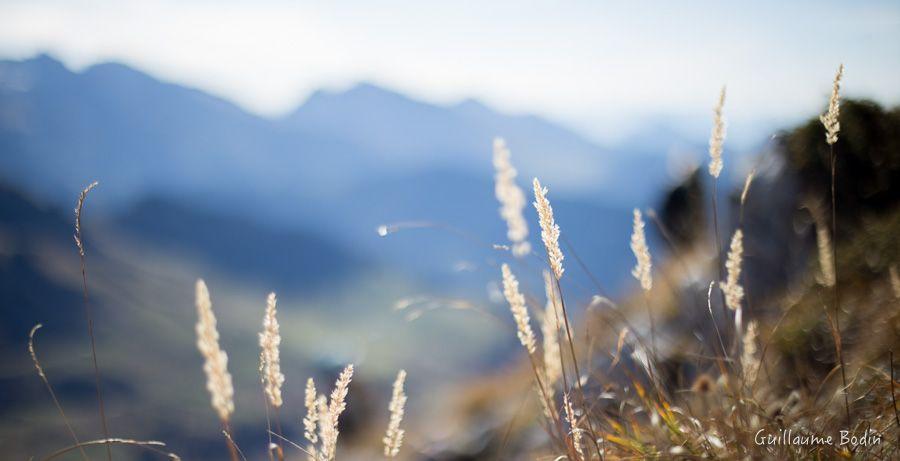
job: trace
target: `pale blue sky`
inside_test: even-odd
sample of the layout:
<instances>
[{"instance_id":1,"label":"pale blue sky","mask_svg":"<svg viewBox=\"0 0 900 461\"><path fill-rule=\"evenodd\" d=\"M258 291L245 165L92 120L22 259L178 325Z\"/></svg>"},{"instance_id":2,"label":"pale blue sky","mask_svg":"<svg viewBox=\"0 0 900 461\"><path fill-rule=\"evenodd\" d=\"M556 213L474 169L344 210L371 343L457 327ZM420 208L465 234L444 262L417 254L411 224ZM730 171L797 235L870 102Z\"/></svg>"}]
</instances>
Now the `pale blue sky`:
<instances>
[{"instance_id":1,"label":"pale blue sky","mask_svg":"<svg viewBox=\"0 0 900 461\"><path fill-rule=\"evenodd\" d=\"M506 111L546 114L601 138L646 114L690 115L707 114L722 83L728 83L731 120L786 120L822 109L837 64L846 64L845 91L850 95L872 97L890 104L900 103L900 2L760 1L746 2L706 1L679 5L670 1L500 1L496 2L358 1L309 2L295 1L158 1L0 1L0 57L21 58L46 50L77 70L101 60L120 60L161 78L200 88L234 101L252 112L275 116L291 110L316 88L340 89L365 79L429 101L447 103L472 96Z\"/></svg>"}]
</instances>

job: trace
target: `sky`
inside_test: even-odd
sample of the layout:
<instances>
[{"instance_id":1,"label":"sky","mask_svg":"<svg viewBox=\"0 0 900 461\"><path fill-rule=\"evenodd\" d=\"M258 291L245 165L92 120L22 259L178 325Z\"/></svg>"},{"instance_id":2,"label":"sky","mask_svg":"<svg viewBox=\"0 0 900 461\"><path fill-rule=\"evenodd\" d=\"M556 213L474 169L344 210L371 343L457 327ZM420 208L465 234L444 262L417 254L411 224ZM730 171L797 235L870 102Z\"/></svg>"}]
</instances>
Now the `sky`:
<instances>
[{"instance_id":1,"label":"sky","mask_svg":"<svg viewBox=\"0 0 900 461\"><path fill-rule=\"evenodd\" d=\"M844 94L874 98L888 105L900 102L900 2L774 1L733 2L609 1L378 1L352 0L321 2L263 0L252 2L197 0L162 1L0 0L0 57L18 59L46 51L77 70L102 61L120 61L165 80L199 88L232 101L254 113L274 117L288 113L317 89L341 90L361 81L373 82L426 101L446 104L473 97L506 112L538 114L557 119L598 138L610 137L650 115L707 117L723 83L728 85L727 113L732 121L782 121L819 112L823 109L838 63L846 64Z\"/></svg>"}]
</instances>

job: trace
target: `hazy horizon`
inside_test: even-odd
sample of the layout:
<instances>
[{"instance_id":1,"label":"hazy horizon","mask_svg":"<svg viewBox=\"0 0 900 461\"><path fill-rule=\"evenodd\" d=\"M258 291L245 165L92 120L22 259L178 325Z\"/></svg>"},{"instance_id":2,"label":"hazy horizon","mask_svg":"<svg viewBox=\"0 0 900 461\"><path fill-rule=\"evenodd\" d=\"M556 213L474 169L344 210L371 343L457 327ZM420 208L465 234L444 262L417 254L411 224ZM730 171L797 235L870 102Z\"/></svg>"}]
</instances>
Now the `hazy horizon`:
<instances>
[{"instance_id":1,"label":"hazy horizon","mask_svg":"<svg viewBox=\"0 0 900 461\"><path fill-rule=\"evenodd\" d=\"M562 9L541 1L522 9L506 2L489 6L463 5L435 8L395 1L377 7L356 2L320 6L272 1L252 5L244 2L162 2L151 5L128 2L111 5L93 1L57 2L49 0L0 4L0 58L21 59L48 52L76 71L104 61L120 62L165 81L196 88L225 99L258 116L279 117L296 108L316 90L341 91L365 81L429 103L447 105L473 98L506 113L539 115L559 121L597 141L615 141L631 134L647 119L679 120L693 134L703 133L695 120L706 120L721 85L729 86L728 115L734 143L748 143L758 135L739 131L749 125L779 126L823 108L835 67L843 61L849 81L843 90L848 97L869 97L889 106L900 102L900 88L894 80L900 69L900 4L870 1L863 7L818 2L748 5L703 3L681 8L652 1L638 8L622 4L598 5L576 2Z\"/></svg>"}]
</instances>

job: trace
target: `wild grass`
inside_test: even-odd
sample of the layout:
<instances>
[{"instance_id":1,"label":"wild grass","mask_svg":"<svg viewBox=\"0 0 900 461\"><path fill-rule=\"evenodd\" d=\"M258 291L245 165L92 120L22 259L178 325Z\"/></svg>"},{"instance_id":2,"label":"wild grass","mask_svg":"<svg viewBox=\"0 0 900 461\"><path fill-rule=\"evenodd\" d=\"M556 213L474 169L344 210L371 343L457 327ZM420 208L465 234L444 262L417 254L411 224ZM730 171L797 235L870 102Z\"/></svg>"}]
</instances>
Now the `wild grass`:
<instances>
[{"instance_id":1,"label":"wild grass","mask_svg":"<svg viewBox=\"0 0 900 461\"><path fill-rule=\"evenodd\" d=\"M835 169L842 65L834 80L827 111L821 118L829 151L831 172L831 235L819 211L813 210L818 253L818 282L798 285L782 301L785 307L777 319L765 316L748 299L745 259L752 258L752 232L745 226L744 212L757 171L748 174L738 195L739 219L724 261L719 240L718 180L724 169L724 87L715 106L709 146L715 256L688 252L652 260L642 211L634 208L630 247L636 260L632 273L640 289L636 295L617 304L598 295L583 312L567 308L560 226L556 221L546 187L533 178L534 207L543 245L543 256L529 248L525 194L514 181L517 176L507 144L498 137L494 142L495 193L510 245L499 245L523 271L536 269L523 262L527 255L540 261L544 298L536 303L508 263L501 263L499 276L519 342L524 349L531 376L514 373L508 378L516 383L528 379L529 399L537 398L537 405L523 405L506 426L493 428L502 443L487 446L475 459L604 460L631 459L776 459L891 458L900 455L900 415L896 402L893 351L877 349L890 340L877 337L848 356L839 319L870 314L892 325L897 324L900 283L895 262L890 264L880 292L849 284L846 288L857 309L849 314L841 311L838 266L844 275L856 270L865 250L851 247L838 259ZM301 413L293 417L305 441L291 441L282 430L280 412L292 409L281 391L286 384L280 357L281 334L275 293L267 296L259 342L260 352L259 376L267 418L265 458L279 461L297 456L312 461L332 461L340 457L342 418L349 406L355 369L351 363L339 374L330 392L320 392L312 377L305 382ZM231 461L247 458L229 424L235 412L234 389L206 282L198 278L195 289L197 347L201 353L213 413L219 419ZM76 210L75 241L81 259L85 304L103 438L83 442L65 413L35 352L34 337L39 325L30 331L28 350L74 444L43 457L47 461L77 450L83 460L89 460L87 447L105 446L108 459L112 458L111 444L136 447L177 460L162 442L110 437L106 424L87 292L81 217L84 200L96 182L81 192ZM407 409L406 370L399 371L391 389L381 453L386 458L429 459L430 454L403 445L407 431L402 426ZM646 307L649 329L633 326L631 313ZM441 227L430 222L378 228L383 237L404 227ZM695 283L699 295L683 304L684 283ZM510 399L508 381L486 402ZM681 326L672 319L680 314L697 320L697 325ZM851 436L866 443L844 444L824 440ZM722 296L722 313L713 312L714 289ZM822 302L822 286L832 292L831 310ZM369 459L380 451L376 447L355 448ZM657 349L657 326L670 332ZM667 231L654 212L647 214L665 236ZM669 304L700 313L665 312ZM830 347L834 350L833 360L819 356ZM592 281L597 279L583 264L578 265ZM541 326L533 330L530 308ZM682 268L697 267L701 279ZM581 264L581 260L569 244L568 253ZM597 357L596 350L609 351L609 357ZM643 340L647 333L653 338L651 347ZM810 368L823 365L829 368L816 372Z\"/></svg>"}]
</instances>

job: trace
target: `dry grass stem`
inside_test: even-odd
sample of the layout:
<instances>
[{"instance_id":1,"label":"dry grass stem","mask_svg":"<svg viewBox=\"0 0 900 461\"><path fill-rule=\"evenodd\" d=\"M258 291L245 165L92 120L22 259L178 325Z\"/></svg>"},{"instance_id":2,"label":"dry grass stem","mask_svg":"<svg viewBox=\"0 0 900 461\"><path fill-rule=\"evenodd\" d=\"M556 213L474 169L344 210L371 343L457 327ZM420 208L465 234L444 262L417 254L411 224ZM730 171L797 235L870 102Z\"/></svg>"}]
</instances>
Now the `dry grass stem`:
<instances>
[{"instance_id":1,"label":"dry grass stem","mask_svg":"<svg viewBox=\"0 0 900 461\"><path fill-rule=\"evenodd\" d=\"M211 396L211 404L222 422L227 422L234 411L232 378L227 369L228 359L227 354L220 348L217 327L217 323L213 310L208 289L203 279L198 279L196 283L196 306L198 314L198 323L196 324L197 346L205 360L203 368L207 378L207 388Z\"/></svg>"},{"instance_id":2,"label":"dry grass stem","mask_svg":"<svg viewBox=\"0 0 900 461\"><path fill-rule=\"evenodd\" d=\"M83 460L89 461L83 447L61 405L38 359L34 345L34 336L38 329L42 328L42 324L36 324L29 332L28 350L38 374L48 391L54 404L62 419L66 428L78 449Z\"/></svg>"},{"instance_id":3,"label":"dry grass stem","mask_svg":"<svg viewBox=\"0 0 900 461\"><path fill-rule=\"evenodd\" d=\"M526 203L525 195L521 188L516 184L517 171L512 165L510 159L511 154L503 138L495 138L493 146L493 162L495 170L495 195L500 204L500 215L507 224L507 237L512 244L511 249L512 254L517 257L526 256L531 250L530 243L526 240L528 236L528 226L523 214Z\"/></svg>"},{"instance_id":4,"label":"dry grass stem","mask_svg":"<svg viewBox=\"0 0 900 461\"><path fill-rule=\"evenodd\" d=\"M826 130L826 142L830 145L835 144L838 138L838 134L840 130L839 116L840 96L840 86L844 68L842 63L838 69L833 82L833 86L829 101L827 112L820 116L820 120Z\"/></svg>"},{"instance_id":5,"label":"dry grass stem","mask_svg":"<svg viewBox=\"0 0 900 461\"><path fill-rule=\"evenodd\" d=\"M525 302L525 298L519 290L519 285L517 280L506 263L501 266L502 275L503 293L510 306L517 328L517 334L521 343L526 349L531 356L536 352L536 342L534 334L530 324L530 319Z\"/></svg>"},{"instance_id":6,"label":"dry grass stem","mask_svg":"<svg viewBox=\"0 0 900 461\"><path fill-rule=\"evenodd\" d=\"M636 264L631 273L639 281L643 291L650 291L652 287L652 264L650 251L646 241L645 230L645 225L640 210L634 208L633 215L633 231L630 245L636 259Z\"/></svg>"},{"instance_id":7,"label":"dry grass stem","mask_svg":"<svg viewBox=\"0 0 900 461\"><path fill-rule=\"evenodd\" d=\"M165 456L173 461L179 461L182 459L176 454L159 449L167 446L164 442L152 440L148 441L120 438L103 438L105 439L93 440L84 442L60 449L41 459L40 461L49 461L57 458L76 449L83 449L83 447L102 445L128 445L143 448Z\"/></svg>"},{"instance_id":8,"label":"dry grass stem","mask_svg":"<svg viewBox=\"0 0 900 461\"><path fill-rule=\"evenodd\" d=\"M726 94L726 90L724 86L721 90L717 105L714 108L714 121L709 142L709 153L710 157L709 168L709 174L715 178L718 178L723 168L723 161L722 157L723 151L723 146L726 134L726 125L723 114L723 110Z\"/></svg>"},{"instance_id":9,"label":"dry grass stem","mask_svg":"<svg viewBox=\"0 0 900 461\"><path fill-rule=\"evenodd\" d=\"M557 280L561 280L564 270L562 263L564 258L559 245L560 228L555 222L551 205L546 196L548 192L547 188L542 187L538 179L534 177L533 185L535 200L533 204L538 213L542 239L544 245L546 250L549 264Z\"/></svg>"},{"instance_id":10,"label":"dry grass stem","mask_svg":"<svg viewBox=\"0 0 900 461\"><path fill-rule=\"evenodd\" d=\"M259 342L262 353L262 373L265 391L271 405L277 409L283 405L281 389L285 380L284 376L280 370L280 355L279 348L281 341L276 305L277 301L275 293L270 293L267 298L267 305L263 322L263 330L259 335Z\"/></svg>"},{"instance_id":11,"label":"dry grass stem","mask_svg":"<svg viewBox=\"0 0 900 461\"><path fill-rule=\"evenodd\" d=\"M547 301L541 325L541 330L543 342L543 357L545 378L548 394L552 395L555 384L559 381L563 374L559 338L559 313L557 309L556 296L554 292L555 285L549 272L543 271Z\"/></svg>"},{"instance_id":12,"label":"dry grass stem","mask_svg":"<svg viewBox=\"0 0 900 461\"><path fill-rule=\"evenodd\" d=\"M406 374L405 370L400 370L393 385L392 392L392 398L389 405L390 416L388 426L385 437L383 438L384 448L384 455L389 458L393 458L397 456L402 445L403 439L405 431L399 427L404 415L407 398L404 388L404 383L406 378Z\"/></svg>"},{"instance_id":13,"label":"dry grass stem","mask_svg":"<svg viewBox=\"0 0 900 461\"><path fill-rule=\"evenodd\" d=\"M730 309L736 311L740 310L742 300L744 296L744 290L740 283L743 255L743 236L742 232L739 228L735 232L731 241L730 247L726 262L727 278L721 285L725 295L726 306Z\"/></svg>"},{"instance_id":14,"label":"dry grass stem","mask_svg":"<svg viewBox=\"0 0 900 461\"><path fill-rule=\"evenodd\" d=\"M86 272L84 241L82 233L82 222L83 208L88 194L97 186L99 182L95 181L84 188L79 195L74 212L75 216L75 228L74 239L79 253L80 267L82 282L83 306L90 344L91 355L98 409L104 437L110 439L101 386L101 380L96 349L96 343L93 328L93 319L89 299ZM108 443L106 449L108 461L112 461L111 449Z\"/></svg>"}]
</instances>

